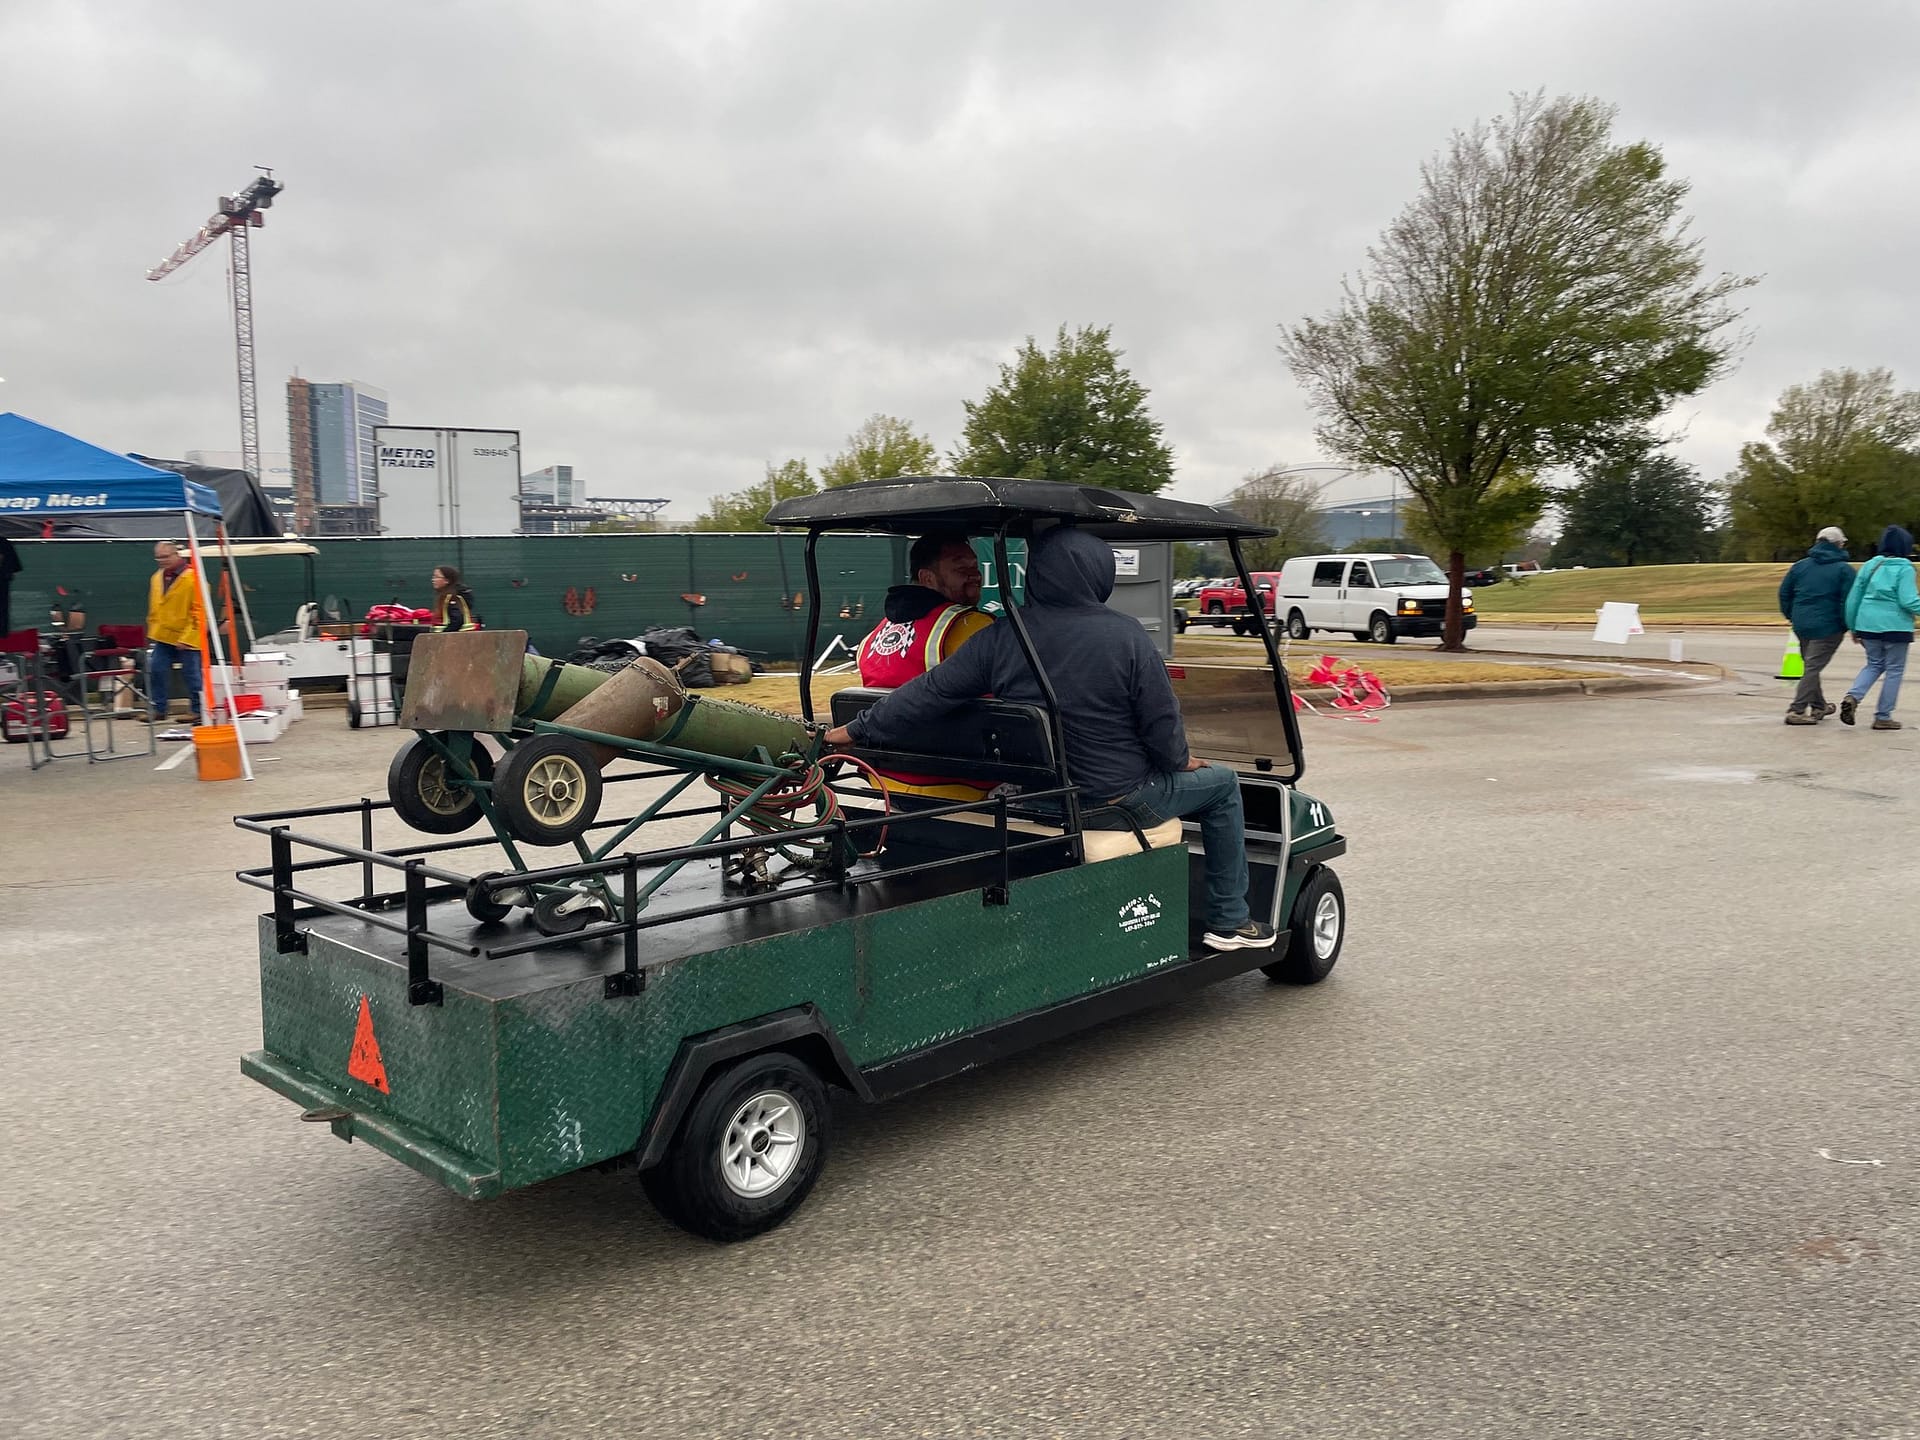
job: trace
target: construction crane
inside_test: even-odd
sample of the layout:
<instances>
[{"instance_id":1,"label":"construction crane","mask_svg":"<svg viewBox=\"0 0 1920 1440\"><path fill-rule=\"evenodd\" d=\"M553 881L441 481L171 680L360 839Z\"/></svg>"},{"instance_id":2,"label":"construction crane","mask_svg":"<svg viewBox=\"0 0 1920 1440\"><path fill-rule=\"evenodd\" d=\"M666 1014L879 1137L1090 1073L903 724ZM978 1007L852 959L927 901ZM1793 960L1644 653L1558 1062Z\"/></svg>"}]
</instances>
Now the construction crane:
<instances>
[{"instance_id":1,"label":"construction crane","mask_svg":"<svg viewBox=\"0 0 1920 1440\"><path fill-rule=\"evenodd\" d=\"M174 272L225 234L231 243L231 289L237 362L243 468L257 480L261 472L256 390L248 231L264 225L264 212L284 188L267 167L259 167L261 172L249 185L235 195L219 197L217 213L165 260L147 272L147 280L158 281Z\"/></svg>"}]
</instances>

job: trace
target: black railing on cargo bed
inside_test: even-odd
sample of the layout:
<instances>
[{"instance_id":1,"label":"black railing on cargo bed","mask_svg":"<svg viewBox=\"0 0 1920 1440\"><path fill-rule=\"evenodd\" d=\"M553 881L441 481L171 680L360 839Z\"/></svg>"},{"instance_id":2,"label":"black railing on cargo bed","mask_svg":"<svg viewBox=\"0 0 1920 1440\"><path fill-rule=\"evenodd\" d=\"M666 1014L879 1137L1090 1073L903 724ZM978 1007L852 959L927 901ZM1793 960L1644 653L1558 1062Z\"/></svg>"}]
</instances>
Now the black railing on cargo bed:
<instances>
[{"instance_id":1,"label":"black railing on cargo bed","mask_svg":"<svg viewBox=\"0 0 1920 1440\"><path fill-rule=\"evenodd\" d=\"M985 904L1008 904L1015 855L1067 844L1078 858L1077 833L1067 829L1020 841L1013 838L1008 795L961 801L855 818L840 817L812 826L528 870L467 876L429 863L429 857L499 844L493 834L379 850L373 845L373 816L394 806L372 800L235 817L236 827L269 837L270 865L237 871L240 882L272 894L276 948L283 954L307 949L300 922L327 913L349 917L405 940L410 1005L437 1005L443 1001L443 985L432 977L429 956L434 947L466 957L509 956L617 937L624 945L624 966L604 979L607 998L637 995L646 987L639 942L641 930L831 892L851 896L862 885L991 861L994 869L982 895ZM574 931L484 947L428 928L428 907L436 901L479 895L498 904L500 892L574 889L583 881L603 887L618 915ZM650 913L639 906L639 872L704 859L721 859L813 842L827 842L825 877L806 884L786 884L701 905ZM854 871L855 837L970 813L993 817L993 841L987 848L864 873ZM357 866L361 869L361 894L345 900L317 895L299 884L301 876ZM293 832L290 822L358 814L361 844L355 845ZM1058 787L1014 796L1020 806L1053 800L1066 810L1074 787ZM683 774L661 767L605 777L608 784ZM659 813L654 820L712 815L713 806L698 806ZM376 872L398 872L403 878L398 890L376 889ZM617 818L594 821L593 830L628 823ZM295 859L296 846L317 852L322 858ZM878 797L878 791L837 792Z\"/></svg>"}]
</instances>

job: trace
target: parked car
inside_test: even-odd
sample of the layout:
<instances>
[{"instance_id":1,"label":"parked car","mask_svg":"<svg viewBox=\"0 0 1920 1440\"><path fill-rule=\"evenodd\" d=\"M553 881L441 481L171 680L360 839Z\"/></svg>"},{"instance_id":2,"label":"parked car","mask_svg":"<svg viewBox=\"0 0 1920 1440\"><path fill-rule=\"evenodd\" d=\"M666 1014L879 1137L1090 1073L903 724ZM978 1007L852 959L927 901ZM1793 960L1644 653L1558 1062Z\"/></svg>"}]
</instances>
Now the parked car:
<instances>
[{"instance_id":1,"label":"parked car","mask_svg":"<svg viewBox=\"0 0 1920 1440\"><path fill-rule=\"evenodd\" d=\"M1237 634L1251 633L1251 623L1245 612L1247 601L1246 593L1236 577L1210 582L1194 597L1200 614L1194 618L1201 623L1230 625ZM1274 592L1281 572L1254 572L1253 578L1262 611L1269 616L1274 615Z\"/></svg>"},{"instance_id":2,"label":"parked car","mask_svg":"<svg viewBox=\"0 0 1920 1440\"><path fill-rule=\"evenodd\" d=\"M1446 575L1427 556L1399 554L1297 556L1284 562L1274 600L1291 639L1304 640L1317 631L1344 631L1377 643L1392 643L1401 636L1438 636L1444 624L1448 586ZM1471 591L1463 592L1466 629L1476 627Z\"/></svg>"},{"instance_id":3,"label":"parked car","mask_svg":"<svg viewBox=\"0 0 1920 1440\"><path fill-rule=\"evenodd\" d=\"M1490 586L1501 582L1505 577L1502 571L1496 568L1490 569L1476 569L1466 570L1463 575L1464 583L1469 586Z\"/></svg>"}]
</instances>

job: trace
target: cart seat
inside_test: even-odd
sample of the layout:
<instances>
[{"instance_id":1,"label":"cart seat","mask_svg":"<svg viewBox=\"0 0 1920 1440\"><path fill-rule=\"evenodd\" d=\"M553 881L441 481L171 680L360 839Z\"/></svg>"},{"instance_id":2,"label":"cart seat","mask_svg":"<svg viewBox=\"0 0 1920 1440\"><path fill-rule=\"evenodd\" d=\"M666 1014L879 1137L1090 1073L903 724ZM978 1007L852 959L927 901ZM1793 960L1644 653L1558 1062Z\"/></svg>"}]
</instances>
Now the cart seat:
<instances>
[{"instance_id":1,"label":"cart seat","mask_svg":"<svg viewBox=\"0 0 1920 1440\"><path fill-rule=\"evenodd\" d=\"M1092 863L1152 849L1168 848L1183 843L1184 829L1182 821L1176 817L1137 833L1132 829L1083 829L1082 836L1085 862Z\"/></svg>"}]
</instances>

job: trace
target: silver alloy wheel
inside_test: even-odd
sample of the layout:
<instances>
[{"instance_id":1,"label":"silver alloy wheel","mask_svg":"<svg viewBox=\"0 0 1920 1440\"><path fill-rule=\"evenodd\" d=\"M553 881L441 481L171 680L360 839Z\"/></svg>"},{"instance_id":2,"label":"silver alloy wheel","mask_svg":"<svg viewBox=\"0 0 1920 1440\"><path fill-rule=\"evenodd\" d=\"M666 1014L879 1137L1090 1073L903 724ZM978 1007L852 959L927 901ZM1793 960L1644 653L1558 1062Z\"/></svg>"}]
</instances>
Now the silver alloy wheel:
<instances>
[{"instance_id":1,"label":"silver alloy wheel","mask_svg":"<svg viewBox=\"0 0 1920 1440\"><path fill-rule=\"evenodd\" d=\"M1314 911L1312 923L1312 942L1316 957L1323 960L1333 954L1339 943L1343 924L1342 908L1339 898L1331 892L1320 897Z\"/></svg>"},{"instance_id":2,"label":"silver alloy wheel","mask_svg":"<svg viewBox=\"0 0 1920 1440\"><path fill-rule=\"evenodd\" d=\"M796 1099L785 1091L769 1090L756 1093L738 1108L727 1126L719 1157L722 1177L732 1193L747 1198L759 1198L778 1188L792 1174L805 1148L806 1124Z\"/></svg>"},{"instance_id":3,"label":"silver alloy wheel","mask_svg":"<svg viewBox=\"0 0 1920 1440\"><path fill-rule=\"evenodd\" d=\"M535 760L523 786L527 809L540 820L552 825L564 825L579 814L586 797L585 778L577 762L565 755L551 755Z\"/></svg>"}]
</instances>

